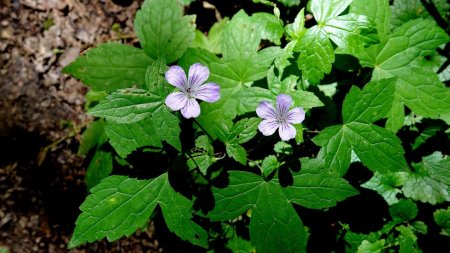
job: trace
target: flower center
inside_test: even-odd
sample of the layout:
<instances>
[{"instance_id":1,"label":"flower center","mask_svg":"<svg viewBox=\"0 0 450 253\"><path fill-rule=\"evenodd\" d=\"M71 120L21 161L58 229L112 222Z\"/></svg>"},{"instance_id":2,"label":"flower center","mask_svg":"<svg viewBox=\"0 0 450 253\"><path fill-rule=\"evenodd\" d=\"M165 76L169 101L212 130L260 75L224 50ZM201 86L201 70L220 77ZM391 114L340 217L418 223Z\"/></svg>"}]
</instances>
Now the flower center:
<instances>
[{"instance_id":1,"label":"flower center","mask_svg":"<svg viewBox=\"0 0 450 253\"><path fill-rule=\"evenodd\" d=\"M190 88L186 88L185 93L184 91L185 95L190 99L195 97L194 96L192 88L188 87Z\"/></svg>"},{"instance_id":2,"label":"flower center","mask_svg":"<svg viewBox=\"0 0 450 253\"><path fill-rule=\"evenodd\" d=\"M282 114L280 115L281 114L277 115L276 120L277 124L285 124L287 121L287 115Z\"/></svg>"}]
</instances>

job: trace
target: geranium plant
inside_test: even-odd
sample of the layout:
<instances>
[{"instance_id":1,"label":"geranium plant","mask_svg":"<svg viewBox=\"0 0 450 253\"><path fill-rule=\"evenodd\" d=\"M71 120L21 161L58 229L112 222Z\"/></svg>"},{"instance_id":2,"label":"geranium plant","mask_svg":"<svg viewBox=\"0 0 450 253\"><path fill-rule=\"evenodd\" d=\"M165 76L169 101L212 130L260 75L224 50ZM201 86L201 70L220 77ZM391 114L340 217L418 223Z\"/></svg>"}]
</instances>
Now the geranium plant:
<instances>
[{"instance_id":1,"label":"geranium plant","mask_svg":"<svg viewBox=\"0 0 450 253\"><path fill-rule=\"evenodd\" d=\"M418 219L418 204L432 206L450 202L450 162L448 156L448 125L450 121L450 91L444 83L450 80L448 24L444 27L450 6L444 1L411 1L395 0L391 7L388 0L340 0L280 1L282 12L273 1L254 1L255 6L266 4L268 12L249 13L241 10L230 17L217 21L209 32L196 30L196 15L183 15L183 5L192 1L162 0L146 0L136 15L134 26L139 43L138 47L112 42L99 45L89 50L63 70L89 85L87 111L97 118L84 131L79 153L92 157L85 176L90 193L82 205L69 248L104 238L113 241L145 228L152 219L162 219L169 230L181 239L194 245L198 251L227 249L239 252L306 252L315 236L315 220L302 219L302 210L322 210L325 215L342 202L352 206L352 200L367 188L380 195L389 211L383 227L362 233L343 220L337 220L335 239L343 240L347 252L380 252L384 250L419 251L417 238L427 234L427 226L441 226L443 235L449 235L450 209L438 205L429 224ZM359 173L354 166L369 175L364 181L350 180ZM295 13L289 23L288 13ZM441 144L430 147L433 141Z\"/></svg>"}]
</instances>

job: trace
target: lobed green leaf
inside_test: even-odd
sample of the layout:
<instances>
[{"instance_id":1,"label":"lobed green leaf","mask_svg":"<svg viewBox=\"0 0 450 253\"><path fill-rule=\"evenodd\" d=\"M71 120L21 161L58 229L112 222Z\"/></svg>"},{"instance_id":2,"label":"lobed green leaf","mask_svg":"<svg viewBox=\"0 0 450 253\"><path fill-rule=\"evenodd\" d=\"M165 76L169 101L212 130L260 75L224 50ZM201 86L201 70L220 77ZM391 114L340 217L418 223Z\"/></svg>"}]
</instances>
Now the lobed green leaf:
<instances>
[{"instance_id":1,"label":"lobed green leaf","mask_svg":"<svg viewBox=\"0 0 450 253\"><path fill-rule=\"evenodd\" d=\"M396 78L392 78L388 79L383 79L370 82L364 86L364 88L361 92L357 87L353 86L348 95L346 96L343 104L342 115L344 123L348 123L353 121L367 123L372 123L384 117L391 110L395 92L395 86Z\"/></svg>"},{"instance_id":2,"label":"lobed green leaf","mask_svg":"<svg viewBox=\"0 0 450 253\"><path fill-rule=\"evenodd\" d=\"M125 90L120 90L109 95L97 105L89 111L91 115L104 118L110 121L113 121L117 123L133 123L144 119L152 115L157 110L164 105L160 97L141 89L123 89Z\"/></svg>"},{"instance_id":3,"label":"lobed green leaf","mask_svg":"<svg viewBox=\"0 0 450 253\"><path fill-rule=\"evenodd\" d=\"M164 174L152 180L141 180L120 176L111 176L105 179L91 190L91 194L87 198L80 207L82 213L77 219L74 233L68 245L69 249L86 242L92 242L106 237L110 241L116 240L123 236L128 236L138 229L146 226L151 215L158 204L160 205L168 228L175 233L182 239L187 240L196 245L204 247L208 247L208 240L206 231L197 224L192 221L192 202L180 194L176 193L170 185L167 174Z\"/></svg>"},{"instance_id":4,"label":"lobed green leaf","mask_svg":"<svg viewBox=\"0 0 450 253\"><path fill-rule=\"evenodd\" d=\"M142 87L144 84L145 73L148 66L152 63L152 59L145 54L143 50L117 43L105 43L87 51L85 55L79 57L73 62L63 69L64 73L70 74L79 79L86 85L94 90L110 92L123 88L129 88L133 86Z\"/></svg>"},{"instance_id":5,"label":"lobed green leaf","mask_svg":"<svg viewBox=\"0 0 450 253\"><path fill-rule=\"evenodd\" d=\"M182 16L182 6L179 5L177 0L146 0L136 15L134 25L136 34L145 52L153 59L163 58L168 63L172 63L181 57L186 49L190 46L195 36L195 16Z\"/></svg>"}]
</instances>

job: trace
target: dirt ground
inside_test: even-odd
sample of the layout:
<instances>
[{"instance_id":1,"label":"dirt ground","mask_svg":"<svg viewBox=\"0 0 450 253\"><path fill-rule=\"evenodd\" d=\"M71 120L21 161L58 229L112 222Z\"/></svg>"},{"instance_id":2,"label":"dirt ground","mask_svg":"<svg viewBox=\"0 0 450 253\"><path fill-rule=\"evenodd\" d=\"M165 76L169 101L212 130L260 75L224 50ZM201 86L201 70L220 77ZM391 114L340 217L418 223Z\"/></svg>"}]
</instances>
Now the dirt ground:
<instances>
[{"instance_id":1,"label":"dirt ground","mask_svg":"<svg viewBox=\"0 0 450 253\"><path fill-rule=\"evenodd\" d=\"M3 247L12 252L67 252L66 246L73 231L75 220L79 213L79 207L86 194L86 187L83 182L86 162L84 158L76 154L79 143L80 131L91 119L84 111L84 95L88 89L78 81L62 73L62 69L88 48L102 42L115 41L130 43L136 40L133 30L133 18L142 1L96 0L0 0L0 193L0 253ZM146 231L139 231L133 236L109 244L106 240L81 247L69 252L162 252L154 235L154 227L152 223Z\"/></svg>"}]
</instances>

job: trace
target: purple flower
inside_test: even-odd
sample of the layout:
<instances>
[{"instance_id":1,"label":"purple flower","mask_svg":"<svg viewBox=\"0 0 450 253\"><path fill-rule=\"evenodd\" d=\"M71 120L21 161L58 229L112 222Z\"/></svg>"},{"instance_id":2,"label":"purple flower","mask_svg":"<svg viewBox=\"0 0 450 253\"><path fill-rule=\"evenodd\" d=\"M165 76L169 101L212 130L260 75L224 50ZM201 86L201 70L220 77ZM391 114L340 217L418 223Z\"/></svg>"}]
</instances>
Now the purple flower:
<instances>
[{"instance_id":1,"label":"purple flower","mask_svg":"<svg viewBox=\"0 0 450 253\"><path fill-rule=\"evenodd\" d=\"M200 107L196 99L199 99L208 102L215 102L220 99L220 87L214 83L204 83L208 78L210 73L208 68L198 63L190 65L188 78L187 78L184 70L179 66L171 66L169 70L165 74L166 80L172 85L181 90L170 94L166 98L165 103L171 110L176 111L181 110L181 114L186 118L194 118L199 116L200 112Z\"/></svg>"},{"instance_id":2,"label":"purple flower","mask_svg":"<svg viewBox=\"0 0 450 253\"><path fill-rule=\"evenodd\" d=\"M282 140L286 141L290 139L295 138L296 134L296 130L291 124L300 124L304 120L305 116L304 110L300 107L296 107L290 110L289 109L292 103L292 99L290 95L281 94L276 97L276 108L270 103L266 101L260 103L256 110L257 115L263 119L263 120L258 127L262 134L266 136L272 135L279 128L279 134Z\"/></svg>"}]
</instances>

